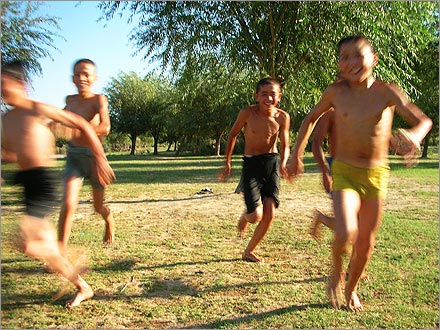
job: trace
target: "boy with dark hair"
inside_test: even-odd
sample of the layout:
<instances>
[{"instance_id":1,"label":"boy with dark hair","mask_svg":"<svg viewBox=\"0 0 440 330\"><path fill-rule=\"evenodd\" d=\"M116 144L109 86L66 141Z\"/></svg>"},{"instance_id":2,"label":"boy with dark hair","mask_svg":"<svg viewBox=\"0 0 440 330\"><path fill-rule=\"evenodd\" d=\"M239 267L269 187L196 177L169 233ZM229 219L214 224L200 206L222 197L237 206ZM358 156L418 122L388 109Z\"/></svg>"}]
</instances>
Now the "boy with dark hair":
<instances>
[{"instance_id":1,"label":"boy with dark hair","mask_svg":"<svg viewBox=\"0 0 440 330\"><path fill-rule=\"evenodd\" d=\"M94 210L101 215L105 222L105 230L103 240L104 244L113 242L115 233L115 225L111 210L104 203L104 197L105 189L98 181L91 170L94 165L94 158L85 142L84 136L79 131L74 131L70 139L68 146L65 174L65 188L62 207L59 218L59 240L63 248L66 248L70 235L73 221L73 217L79 201L79 194L83 182L83 178L88 178L92 186ZM66 96L66 110L74 113L84 118L94 129L97 136L102 142L103 138L109 134L110 130L110 122L107 98L105 95L93 93L91 89L94 82L97 80L95 63L89 59L80 59L73 65L73 75L72 80L78 90L78 94Z\"/></svg>"},{"instance_id":2,"label":"boy with dark hair","mask_svg":"<svg viewBox=\"0 0 440 330\"><path fill-rule=\"evenodd\" d=\"M270 78L264 78L258 82L254 97L257 104L247 106L241 110L230 132L227 144L225 166L218 178L223 181L231 175L231 158L238 134L244 129L245 141L242 176L244 197L246 206L246 210L241 216L237 226L240 235L243 239L249 223L258 223L251 239L242 255L243 260L251 262L259 262L263 259L258 257L253 252L266 234L274 218L274 213L279 204L278 193L279 195L280 173L284 178L287 174L286 169L287 160L289 153L289 139L290 117L288 113L276 107L281 99L281 87L279 82ZM277 140L279 136L280 142L280 154L277 149ZM263 207L258 206L261 198Z\"/></svg>"},{"instance_id":3,"label":"boy with dark hair","mask_svg":"<svg viewBox=\"0 0 440 330\"><path fill-rule=\"evenodd\" d=\"M49 127L49 121L60 123L81 132L85 143L90 149L95 159L95 165L93 169L98 180L102 186L109 185L114 178L114 174L107 161L101 144L91 126L81 117L49 105L32 100L27 97L24 71L23 66L19 61L2 65L1 80L1 92L4 102L14 108L2 116L2 161L17 163L19 168L15 182L23 185L26 210L25 214L20 224L21 247L26 254L48 263L50 267L72 282L76 286L77 291L72 300L67 303L68 308L79 305L82 301L93 297L93 290L81 277L78 272L61 253L57 242L55 229L52 223L45 219L52 209L55 198L54 180L50 170L54 162L55 139Z\"/></svg>"},{"instance_id":4,"label":"boy with dark hair","mask_svg":"<svg viewBox=\"0 0 440 330\"><path fill-rule=\"evenodd\" d=\"M332 84L324 91L320 100L313 109L304 119L299 131L297 141L293 149L288 167L289 176L294 178L304 172L304 166L302 161L304 149L316 123L323 114L334 108L335 152L331 167L333 182L332 188L333 206L335 217L335 238L332 249L333 259L333 266L327 291L332 304L336 309L341 306L340 291L342 256L348 243L353 243L348 280L345 285L345 298L347 308L351 311L362 311L363 307L357 293L358 282L372 254L377 232L381 223L389 176L388 156L394 111L413 127L402 131L398 140L407 147L400 148L403 153L406 149L410 154L415 151L432 126L432 122L417 106L410 102L406 94L392 84L376 80L373 74L373 68L378 64L378 55L374 50L369 40L361 36L351 36L340 41L338 45L340 80Z\"/></svg>"}]
</instances>

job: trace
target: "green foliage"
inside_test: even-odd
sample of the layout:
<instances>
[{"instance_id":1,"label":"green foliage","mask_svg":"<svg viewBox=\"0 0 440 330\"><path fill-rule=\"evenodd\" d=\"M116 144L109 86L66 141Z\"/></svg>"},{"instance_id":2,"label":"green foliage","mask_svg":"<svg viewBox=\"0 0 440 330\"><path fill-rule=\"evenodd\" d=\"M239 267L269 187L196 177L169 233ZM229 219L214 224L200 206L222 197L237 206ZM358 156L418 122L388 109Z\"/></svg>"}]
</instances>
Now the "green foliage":
<instances>
[{"instance_id":1,"label":"green foliage","mask_svg":"<svg viewBox=\"0 0 440 330\"><path fill-rule=\"evenodd\" d=\"M20 60L26 63L26 67L28 74L41 74L41 67L38 61L42 58L51 57L50 53L47 49L57 49L54 45L54 37L61 37L53 31L59 29L58 18L47 15L40 15L36 12L41 9L42 3L31 1L1 1L1 56L2 62L8 62L14 60Z\"/></svg>"},{"instance_id":2,"label":"green foliage","mask_svg":"<svg viewBox=\"0 0 440 330\"><path fill-rule=\"evenodd\" d=\"M193 108L180 112L180 121L188 130L196 133L195 139L204 139L204 133L209 132L212 140L217 140L220 131L224 129L224 120L235 107L229 107L224 97L228 92L241 94L241 101L249 98L248 86L264 75L279 78L285 85L281 107L290 113L292 121L292 130L297 131L304 116L309 112L328 84L334 81L338 70L336 45L341 38L355 34L362 34L371 40L379 55L380 61L375 73L379 79L396 83L414 99L431 92L430 86L438 86L438 74L423 75L417 71L423 61L428 69L438 57L425 55L430 44L438 45L438 3L414 1L303 1L152 1L116 2L102 1L99 5L105 19L111 19L115 14L129 11L129 22L134 16L139 18L130 39L145 58L160 60L164 68L171 68L172 72L189 85L206 87L206 91L197 90L197 97L184 105ZM225 78L220 78L223 73L235 80L237 76L243 78L234 89ZM219 107L211 99L223 102L221 124L215 116ZM216 132L209 128L201 131L201 123L211 123L218 128ZM438 112L429 113L434 120L438 122ZM186 89L183 94L187 97L193 92ZM212 81L217 88L209 88ZM206 111L206 118L200 115Z\"/></svg>"},{"instance_id":3,"label":"green foliage","mask_svg":"<svg viewBox=\"0 0 440 330\"><path fill-rule=\"evenodd\" d=\"M202 152L201 145L211 145L211 150L205 147L203 153L220 155L220 142L224 139L235 120L238 112L242 107L252 102L252 97L254 86L249 84L250 78L257 79L257 77L245 71L240 71L230 63L225 64L213 56L207 55L192 62L181 71L176 82L177 106L178 112L176 117L179 122L179 130L182 142L180 151L191 150L198 154Z\"/></svg>"},{"instance_id":4,"label":"green foliage","mask_svg":"<svg viewBox=\"0 0 440 330\"><path fill-rule=\"evenodd\" d=\"M169 106L169 102L167 99L170 93L165 81L153 73L141 79L135 72L127 73L121 72L117 78L113 78L105 89L109 102L109 113L113 130L120 133L129 134L132 143L131 148L131 154L134 154L136 147L136 140L138 136L150 132L155 140L155 153L157 153L157 146L158 140L165 129L167 117L166 110Z\"/></svg>"}]
</instances>

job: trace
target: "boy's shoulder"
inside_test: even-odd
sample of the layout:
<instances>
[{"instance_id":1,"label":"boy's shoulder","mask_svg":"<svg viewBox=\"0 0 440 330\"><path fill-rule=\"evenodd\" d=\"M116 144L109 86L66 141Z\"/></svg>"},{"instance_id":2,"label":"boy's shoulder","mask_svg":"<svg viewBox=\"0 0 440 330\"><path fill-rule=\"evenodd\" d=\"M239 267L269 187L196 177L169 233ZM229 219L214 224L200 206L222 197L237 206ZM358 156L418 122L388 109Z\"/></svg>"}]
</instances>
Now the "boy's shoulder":
<instances>
[{"instance_id":1,"label":"boy's shoulder","mask_svg":"<svg viewBox=\"0 0 440 330\"><path fill-rule=\"evenodd\" d=\"M258 104L252 104L244 106L241 110L244 111L254 111L258 110Z\"/></svg>"},{"instance_id":2,"label":"boy's shoulder","mask_svg":"<svg viewBox=\"0 0 440 330\"><path fill-rule=\"evenodd\" d=\"M107 100L107 96L103 94L91 94L91 96L87 98L88 100L92 101L96 101ZM66 102L69 101L78 101L80 100L80 96L81 95L77 94L66 95Z\"/></svg>"}]
</instances>

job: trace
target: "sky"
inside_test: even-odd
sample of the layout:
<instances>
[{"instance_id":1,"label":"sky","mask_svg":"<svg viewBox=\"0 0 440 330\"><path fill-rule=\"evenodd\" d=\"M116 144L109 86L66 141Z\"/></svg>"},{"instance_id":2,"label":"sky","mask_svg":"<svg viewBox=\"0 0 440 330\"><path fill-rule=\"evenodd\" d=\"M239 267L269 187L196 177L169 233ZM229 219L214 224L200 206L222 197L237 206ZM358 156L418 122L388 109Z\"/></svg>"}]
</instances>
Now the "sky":
<instances>
[{"instance_id":1,"label":"sky","mask_svg":"<svg viewBox=\"0 0 440 330\"><path fill-rule=\"evenodd\" d=\"M136 49L129 41L130 32L135 25L128 25L126 18L121 18L117 15L110 21L97 21L102 15L102 11L97 8L99 1L45 1L39 11L50 16L58 17L60 30L55 32L66 39L55 37L54 45L58 50L48 48L53 60L49 58L41 59L42 75L32 77L32 84L28 92L30 97L36 100L63 108L65 104L65 97L70 94L76 94L76 89L72 81L72 67L75 61L81 58L88 58L96 62L98 79L93 88L94 93L102 93L112 77L117 77L120 72L134 72L142 77L152 69L153 65L147 60L143 60L142 55L132 56Z\"/></svg>"}]
</instances>

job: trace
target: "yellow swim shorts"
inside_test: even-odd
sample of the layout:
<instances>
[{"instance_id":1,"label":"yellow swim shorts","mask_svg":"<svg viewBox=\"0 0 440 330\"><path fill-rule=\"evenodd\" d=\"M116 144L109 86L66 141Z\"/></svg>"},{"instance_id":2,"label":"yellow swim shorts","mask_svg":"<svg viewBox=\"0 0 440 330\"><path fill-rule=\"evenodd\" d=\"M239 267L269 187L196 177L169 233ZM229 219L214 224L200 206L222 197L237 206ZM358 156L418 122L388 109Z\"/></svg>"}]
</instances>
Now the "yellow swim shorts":
<instances>
[{"instance_id":1,"label":"yellow swim shorts","mask_svg":"<svg viewBox=\"0 0 440 330\"><path fill-rule=\"evenodd\" d=\"M333 160L331 169L333 180L332 191L352 190L356 191L360 196L362 200L380 197L384 199L386 198L388 184L390 172L390 168L387 166L380 166L372 168L360 168L335 160Z\"/></svg>"}]
</instances>

